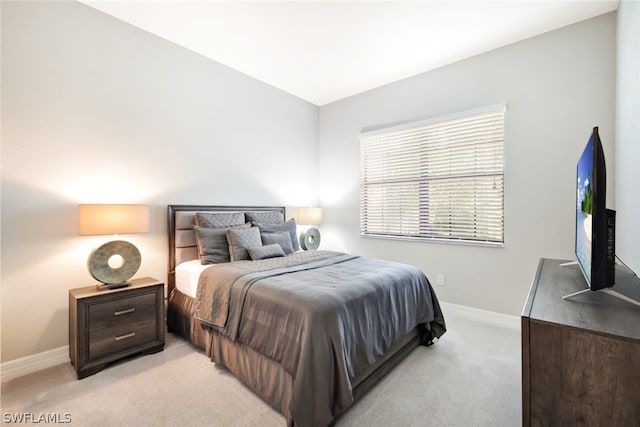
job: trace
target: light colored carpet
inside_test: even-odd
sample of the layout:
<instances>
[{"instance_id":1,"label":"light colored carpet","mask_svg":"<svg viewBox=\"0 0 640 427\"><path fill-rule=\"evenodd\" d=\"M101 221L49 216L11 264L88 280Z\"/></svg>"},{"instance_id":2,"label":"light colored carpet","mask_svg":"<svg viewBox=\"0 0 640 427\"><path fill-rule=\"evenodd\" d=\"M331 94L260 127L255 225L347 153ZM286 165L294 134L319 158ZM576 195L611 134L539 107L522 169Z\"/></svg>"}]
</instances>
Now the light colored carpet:
<instances>
[{"instance_id":1,"label":"light colored carpet","mask_svg":"<svg viewBox=\"0 0 640 427\"><path fill-rule=\"evenodd\" d=\"M97 374L78 381L70 364L61 365L2 384L2 415L21 413L69 415L73 426L285 426L285 418L265 404L224 369L219 369L199 350L172 334L167 334L167 345L164 351L153 355L136 356L111 365ZM440 426L470 426L511 427L521 425L521 372L519 331L475 322L466 319L449 316L445 313L448 331L439 342L430 347L419 347L338 420L335 426Z\"/></svg>"}]
</instances>

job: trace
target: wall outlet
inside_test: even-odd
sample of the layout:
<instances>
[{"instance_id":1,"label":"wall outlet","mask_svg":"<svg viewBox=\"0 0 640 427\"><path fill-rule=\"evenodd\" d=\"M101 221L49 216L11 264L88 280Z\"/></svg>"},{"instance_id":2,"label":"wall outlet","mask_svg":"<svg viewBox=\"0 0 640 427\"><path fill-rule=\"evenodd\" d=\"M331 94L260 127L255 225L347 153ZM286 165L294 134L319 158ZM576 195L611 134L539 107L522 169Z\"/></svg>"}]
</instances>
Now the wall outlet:
<instances>
[{"instance_id":1,"label":"wall outlet","mask_svg":"<svg viewBox=\"0 0 640 427\"><path fill-rule=\"evenodd\" d=\"M436 277L436 284L439 286L445 286L445 278L444 274L437 274Z\"/></svg>"}]
</instances>

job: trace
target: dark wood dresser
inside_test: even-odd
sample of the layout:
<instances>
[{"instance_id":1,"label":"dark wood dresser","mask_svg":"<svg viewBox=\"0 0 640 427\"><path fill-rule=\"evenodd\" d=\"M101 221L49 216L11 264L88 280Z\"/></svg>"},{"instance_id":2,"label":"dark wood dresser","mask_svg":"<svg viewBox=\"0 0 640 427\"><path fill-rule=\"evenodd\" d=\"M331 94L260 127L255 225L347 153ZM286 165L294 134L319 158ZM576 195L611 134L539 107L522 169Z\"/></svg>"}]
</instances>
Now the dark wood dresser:
<instances>
[{"instance_id":1,"label":"dark wood dresser","mask_svg":"<svg viewBox=\"0 0 640 427\"><path fill-rule=\"evenodd\" d=\"M541 259L522 314L522 356L523 426L640 426L640 307L601 292L589 292L564 301L563 296L584 289L587 285L577 265L561 267L562 260ZM616 284L613 289L633 299L640 300L640 280L620 266L616 266Z\"/></svg>"},{"instance_id":2,"label":"dark wood dresser","mask_svg":"<svg viewBox=\"0 0 640 427\"><path fill-rule=\"evenodd\" d=\"M164 315L164 284L152 278L133 279L129 287L110 290L97 290L95 285L69 290L69 350L71 362L74 366L80 379L93 374L104 368L110 362L139 352L152 353L160 351L164 348L165 340Z\"/></svg>"}]
</instances>

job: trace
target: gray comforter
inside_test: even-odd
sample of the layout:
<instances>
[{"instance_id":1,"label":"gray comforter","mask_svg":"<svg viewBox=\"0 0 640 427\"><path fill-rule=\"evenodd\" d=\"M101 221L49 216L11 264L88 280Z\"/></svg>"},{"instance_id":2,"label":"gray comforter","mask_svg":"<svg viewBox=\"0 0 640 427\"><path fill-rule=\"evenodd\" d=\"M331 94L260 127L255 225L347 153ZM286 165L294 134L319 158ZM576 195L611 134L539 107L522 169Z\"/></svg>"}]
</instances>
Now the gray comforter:
<instances>
[{"instance_id":1,"label":"gray comforter","mask_svg":"<svg viewBox=\"0 0 640 427\"><path fill-rule=\"evenodd\" d=\"M281 364L294 380L289 424L300 426L327 426L335 416L353 403L351 380L363 372L401 338L418 326L423 324L421 342L428 344L445 332L445 323L436 297L425 275L416 268L403 264L327 251L303 251L285 257L256 261L242 261L212 266L203 272L198 288L196 317L233 340L237 340Z\"/></svg>"}]
</instances>

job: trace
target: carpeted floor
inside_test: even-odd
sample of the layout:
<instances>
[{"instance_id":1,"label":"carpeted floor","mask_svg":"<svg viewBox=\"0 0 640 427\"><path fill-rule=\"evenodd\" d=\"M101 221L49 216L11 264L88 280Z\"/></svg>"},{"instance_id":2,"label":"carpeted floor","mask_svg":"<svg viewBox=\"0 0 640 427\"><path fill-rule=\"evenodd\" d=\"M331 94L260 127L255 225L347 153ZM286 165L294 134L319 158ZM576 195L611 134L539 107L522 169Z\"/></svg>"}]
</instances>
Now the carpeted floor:
<instances>
[{"instance_id":1,"label":"carpeted floor","mask_svg":"<svg viewBox=\"0 0 640 427\"><path fill-rule=\"evenodd\" d=\"M35 417L52 414L74 426L285 426L285 418L270 408L225 370L219 369L199 350L172 334L168 334L165 351L152 355L136 356L114 364L97 374L78 381L70 364L61 365L2 384L1 401L3 424L12 416L28 413ZM521 387L520 332L446 315L448 331L435 346L418 348L337 421L336 426L439 426L470 426L511 427L521 425Z\"/></svg>"}]
</instances>

